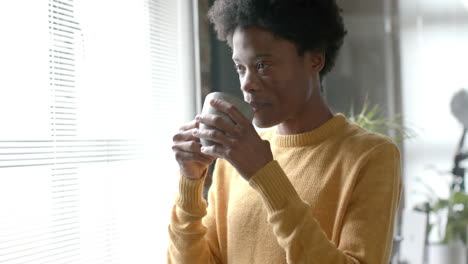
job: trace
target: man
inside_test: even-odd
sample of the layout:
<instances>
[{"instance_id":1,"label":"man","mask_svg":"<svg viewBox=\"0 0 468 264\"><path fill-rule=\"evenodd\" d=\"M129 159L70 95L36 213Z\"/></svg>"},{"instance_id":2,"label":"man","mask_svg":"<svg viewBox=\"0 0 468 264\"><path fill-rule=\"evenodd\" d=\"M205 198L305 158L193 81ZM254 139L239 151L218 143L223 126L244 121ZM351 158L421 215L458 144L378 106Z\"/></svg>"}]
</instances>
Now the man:
<instances>
[{"instance_id":1,"label":"man","mask_svg":"<svg viewBox=\"0 0 468 264\"><path fill-rule=\"evenodd\" d=\"M322 97L321 79L332 69L338 51L346 34L339 9L333 0L219 0L214 3L209 15L221 40L226 40L231 47L244 98L254 109L254 125L264 128L275 126L259 135L252 124L227 102L216 100L211 102L212 106L230 116L234 125L217 116L211 115L197 116L195 120L183 126L173 139L173 149L181 171L178 199L173 209L169 232L171 241L168 251L168 263L238 263L242 264L309 263L327 264L354 263L388 263L391 250L395 215L401 192L400 159L397 147L386 137L368 132L357 126L349 123L343 115L332 113ZM202 196L203 183L209 165L218 157L207 205ZM200 137L218 143L209 147L200 147ZM199 129L200 122L220 130Z\"/></svg>"}]
</instances>

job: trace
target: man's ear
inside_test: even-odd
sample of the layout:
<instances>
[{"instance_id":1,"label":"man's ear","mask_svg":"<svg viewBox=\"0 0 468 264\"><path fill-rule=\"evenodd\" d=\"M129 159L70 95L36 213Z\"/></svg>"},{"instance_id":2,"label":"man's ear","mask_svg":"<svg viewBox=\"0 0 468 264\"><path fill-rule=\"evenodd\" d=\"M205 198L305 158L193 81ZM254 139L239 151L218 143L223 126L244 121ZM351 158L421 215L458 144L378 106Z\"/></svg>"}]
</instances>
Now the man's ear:
<instances>
[{"instance_id":1,"label":"man's ear","mask_svg":"<svg viewBox=\"0 0 468 264\"><path fill-rule=\"evenodd\" d=\"M321 52L318 52L306 51L304 55L306 60L307 66L309 70L309 73L313 74L317 74L321 72L321 71L324 67L325 63L325 53Z\"/></svg>"}]
</instances>

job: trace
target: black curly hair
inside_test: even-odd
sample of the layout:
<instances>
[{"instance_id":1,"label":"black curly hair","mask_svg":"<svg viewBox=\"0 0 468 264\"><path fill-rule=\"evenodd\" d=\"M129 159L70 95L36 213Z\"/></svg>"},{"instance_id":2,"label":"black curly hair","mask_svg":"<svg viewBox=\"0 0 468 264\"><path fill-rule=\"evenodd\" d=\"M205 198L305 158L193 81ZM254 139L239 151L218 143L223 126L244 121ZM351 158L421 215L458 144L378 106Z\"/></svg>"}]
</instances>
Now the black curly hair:
<instances>
[{"instance_id":1,"label":"black curly hair","mask_svg":"<svg viewBox=\"0 0 468 264\"><path fill-rule=\"evenodd\" d=\"M232 35L237 27L245 28L251 26L257 26L265 29L271 32L277 37L285 39L295 43L298 53L301 57L307 51L317 51L325 53L326 59L324 67L320 73L321 80L333 68L339 50L343 43L344 38L347 33L343 21L341 14L342 10L337 5L335 0L216 0L210 9L208 15L209 20L213 23L219 40L226 41L232 49Z\"/></svg>"}]
</instances>

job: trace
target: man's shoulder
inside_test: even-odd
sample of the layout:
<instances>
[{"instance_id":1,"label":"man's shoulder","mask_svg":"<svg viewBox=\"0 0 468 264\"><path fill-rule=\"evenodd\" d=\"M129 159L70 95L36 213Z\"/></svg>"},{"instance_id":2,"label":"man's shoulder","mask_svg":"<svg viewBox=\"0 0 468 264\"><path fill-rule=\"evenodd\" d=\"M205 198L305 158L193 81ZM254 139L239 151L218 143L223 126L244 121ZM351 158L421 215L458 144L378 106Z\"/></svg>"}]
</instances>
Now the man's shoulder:
<instances>
[{"instance_id":1,"label":"man's shoulder","mask_svg":"<svg viewBox=\"0 0 468 264\"><path fill-rule=\"evenodd\" d=\"M394 142L392 139L387 136L382 134L369 131L357 125L353 124L349 124L346 128L343 136L341 140L341 144L343 148L349 150L355 154L364 154L375 151L378 149L387 149L398 150L398 146Z\"/></svg>"}]
</instances>

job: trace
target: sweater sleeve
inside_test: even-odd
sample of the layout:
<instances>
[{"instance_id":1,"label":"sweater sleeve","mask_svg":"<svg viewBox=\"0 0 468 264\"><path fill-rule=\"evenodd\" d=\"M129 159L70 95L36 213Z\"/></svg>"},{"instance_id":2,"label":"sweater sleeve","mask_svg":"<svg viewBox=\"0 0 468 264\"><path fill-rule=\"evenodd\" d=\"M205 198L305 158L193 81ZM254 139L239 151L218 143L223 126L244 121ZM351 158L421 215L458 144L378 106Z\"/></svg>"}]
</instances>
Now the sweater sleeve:
<instances>
[{"instance_id":1,"label":"sweater sleeve","mask_svg":"<svg viewBox=\"0 0 468 264\"><path fill-rule=\"evenodd\" d=\"M207 204L203 197L203 188L205 176L199 180L193 180L181 175L179 183L179 192L174 206L172 212L169 228L169 247L167 253L167 263L171 264L200 263L204 263L208 264L215 263L220 263L219 258L219 248L215 240L216 235L212 233L216 230L216 226L206 226L201 220L207 217ZM213 224L215 221L207 221Z\"/></svg>"},{"instance_id":2,"label":"sweater sleeve","mask_svg":"<svg viewBox=\"0 0 468 264\"><path fill-rule=\"evenodd\" d=\"M380 264L389 263L389 257L391 250L395 215L400 197L401 187L399 153L396 147L392 144L383 144L372 151L362 166L351 195L341 229L340 240L338 246L331 242L314 217L308 204L301 199L277 161L273 161L256 173L249 183L260 194L268 213L268 221L272 227L279 244L285 250L288 264L305 263L340 264L348 263L361 264L367 263Z\"/></svg>"}]
</instances>

